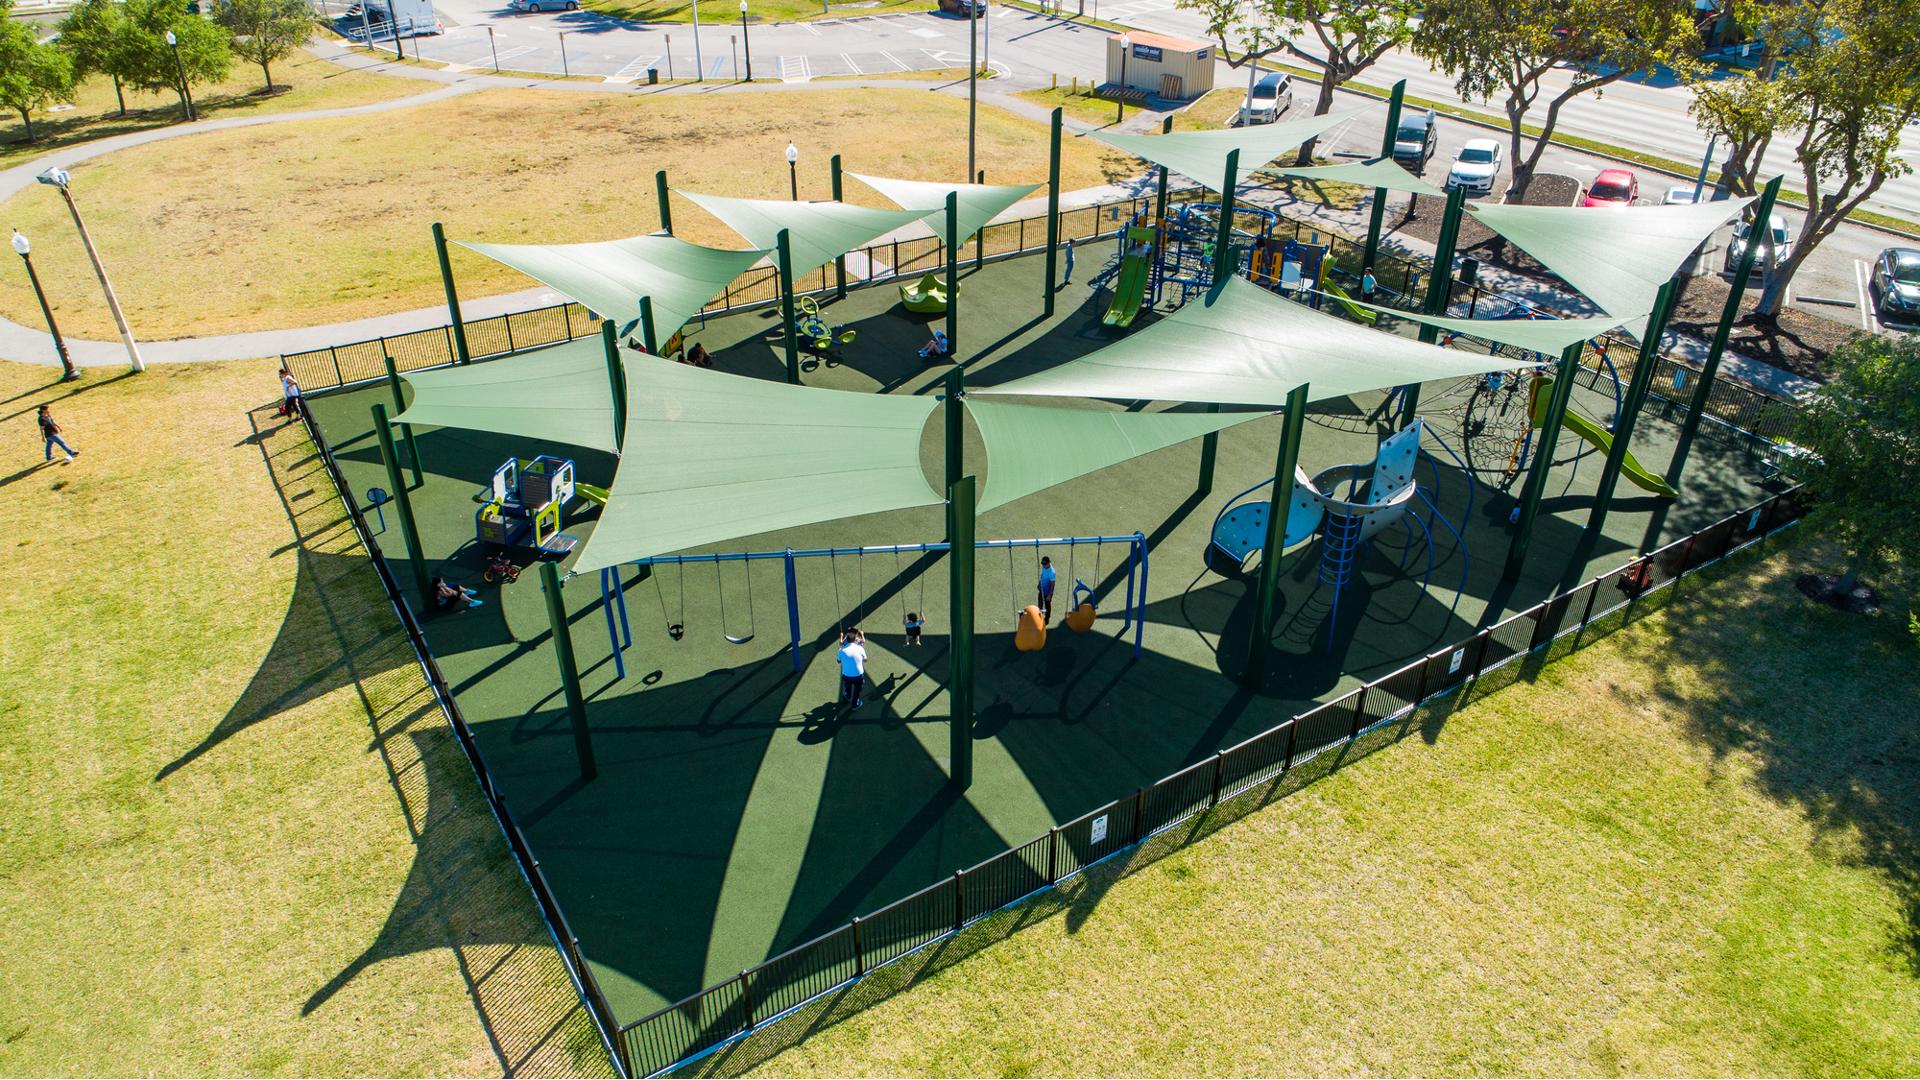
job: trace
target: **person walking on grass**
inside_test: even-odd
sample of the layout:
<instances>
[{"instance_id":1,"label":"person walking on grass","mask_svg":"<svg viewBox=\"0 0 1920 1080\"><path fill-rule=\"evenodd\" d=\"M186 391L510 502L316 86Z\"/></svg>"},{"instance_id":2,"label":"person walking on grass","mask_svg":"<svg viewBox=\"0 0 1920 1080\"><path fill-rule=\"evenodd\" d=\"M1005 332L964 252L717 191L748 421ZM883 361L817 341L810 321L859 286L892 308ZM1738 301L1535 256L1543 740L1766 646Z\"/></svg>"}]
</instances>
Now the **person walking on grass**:
<instances>
[{"instance_id":1,"label":"person walking on grass","mask_svg":"<svg viewBox=\"0 0 1920 1080\"><path fill-rule=\"evenodd\" d=\"M71 448L62 436L63 428L51 415L50 406L44 404L38 407L37 419L44 446L45 460L51 463L53 450L56 445L63 451L62 465L72 463L79 452Z\"/></svg>"},{"instance_id":2,"label":"person walking on grass","mask_svg":"<svg viewBox=\"0 0 1920 1080\"><path fill-rule=\"evenodd\" d=\"M291 420L302 415L304 407L302 397L302 390L287 368L283 367L279 371L279 376L283 390L283 402L281 414Z\"/></svg>"},{"instance_id":3,"label":"person walking on grass","mask_svg":"<svg viewBox=\"0 0 1920 1080\"><path fill-rule=\"evenodd\" d=\"M1075 245L1073 239L1068 238L1064 251L1064 272L1062 282L1062 286L1070 284L1075 262Z\"/></svg>"},{"instance_id":4,"label":"person walking on grass","mask_svg":"<svg viewBox=\"0 0 1920 1080\"><path fill-rule=\"evenodd\" d=\"M1049 557L1042 556L1038 584L1038 604L1043 614L1043 621L1051 623L1051 609L1057 582L1057 572L1052 565Z\"/></svg>"},{"instance_id":5,"label":"person walking on grass","mask_svg":"<svg viewBox=\"0 0 1920 1080\"><path fill-rule=\"evenodd\" d=\"M837 654L841 669L840 691L838 702L857 710L864 705L864 685L868 658L864 645L864 636L858 628L848 628L843 635L842 645Z\"/></svg>"}]
</instances>

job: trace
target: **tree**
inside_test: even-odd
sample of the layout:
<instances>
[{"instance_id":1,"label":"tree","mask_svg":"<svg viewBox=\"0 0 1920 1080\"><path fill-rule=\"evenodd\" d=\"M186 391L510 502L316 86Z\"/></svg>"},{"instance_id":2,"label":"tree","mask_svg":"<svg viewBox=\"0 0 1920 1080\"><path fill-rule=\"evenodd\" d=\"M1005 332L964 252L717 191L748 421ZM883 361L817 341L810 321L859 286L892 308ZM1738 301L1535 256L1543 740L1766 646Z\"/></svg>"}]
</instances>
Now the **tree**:
<instances>
[{"instance_id":1,"label":"tree","mask_svg":"<svg viewBox=\"0 0 1920 1080\"><path fill-rule=\"evenodd\" d=\"M6 5L0 8L0 103L18 112L23 122L27 142L35 141L32 113L55 101L71 101L75 80L71 57L54 45L40 42L32 25L11 18Z\"/></svg>"},{"instance_id":2,"label":"tree","mask_svg":"<svg viewBox=\"0 0 1920 1080\"><path fill-rule=\"evenodd\" d=\"M1320 70L1315 116L1329 111L1337 88L1372 66L1386 51L1407 43L1412 33L1412 0L1252 0L1179 0L1180 6L1201 12L1209 21L1208 32L1219 39L1221 55L1235 68L1283 52ZM1299 26L1311 30L1318 48L1303 48L1291 34L1281 34L1277 28ZM1230 38L1239 38L1245 51L1239 61L1231 60ZM1315 139L1302 145L1297 164L1310 162Z\"/></svg>"},{"instance_id":3,"label":"tree","mask_svg":"<svg viewBox=\"0 0 1920 1080\"><path fill-rule=\"evenodd\" d=\"M1722 166L1720 184L1735 195L1746 196L1755 194L1759 185L1759 165L1777 133L1792 124L1792 110L1780 82L1769 75L1735 74L1719 80L1699 82L1690 110L1702 132L1727 143Z\"/></svg>"},{"instance_id":4,"label":"tree","mask_svg":"<svg viewBox=\"0 0 1920 1080\"><path fill-rule=\"evenodd\" d=\"M121 74L125 63L119 54L125 50L128 28L119 0L80 0L60 24L59 44L72 58L76 80L97 73L108 75L114 82L119 115L125 116L126 110Z\"/></svg>"},{"instance_id":5,"label":"tree","mask_svg":"<svg viewBox=\"0 0 1920 1080\"><path fill-rule=\"evenodd\" d=\"M232 52L261 67L267 92L273 89L270 64L286 57L308 41L319 25L316 15L306 0L219 0L214 13L215 20L232 34Z\"/></svg>"},{"instance_id":6,"label":"tree","mask_svg":"<svg viewBox=\"0 0 1920 1080\"><path fill-rule=\"evenodd\" d=\"M1810 452L1795 472L1815 498L1808 522L1843 546L1850 562L1838 585L1842 592L1850 591L1860 570L1897 571L1910 580L1920 577L1920 502L1909 488L1909 479L1920 474L1920 338L1858 335L1830 354L1834 376L1805 401L1797 419L1794 440Z\"/></svg>"},{"instance_id":7,"label":"tree","mask_svg":"<svg viewBox=\"0 0 1920 1080\"><path fill-rule=\"evenodd\" d=\"M114 51L124 83L148 93L170 88L180 96L184 112L187 91L192 84L221 81L228 76L232 58L231 37L225 29L200 16L187 12L179 0L125 0L123 7L127 28L122 35L123 47ZM164 37L169 30L174 33L177 45L169 46Z\"/></svg>"},{"instance_id":8,"label":"tree","mask_svg":"<svg viewBox=\"0 0 1920 1080\"><path fill-rule=\"evenodd\" d=\"M1698 41L1690 4L1682 0L1434 0L1425 6L1422 24L1412 37L1413 50L1452 78L1462 99L1491 101L1499 95L1509 124L1511 179L1507 200L1518 203L1524 196L1565 104L1578 95L1599 90L1634 73L1664 67L1684 76L1696 65L1691 53ZM1531 109L1545 95L1546 107L1531 153L1523 153L1524 131ZM1572 69L1560 90L1549 88L1549 74L1562 67Z\"/></svg>"}]
</instances>

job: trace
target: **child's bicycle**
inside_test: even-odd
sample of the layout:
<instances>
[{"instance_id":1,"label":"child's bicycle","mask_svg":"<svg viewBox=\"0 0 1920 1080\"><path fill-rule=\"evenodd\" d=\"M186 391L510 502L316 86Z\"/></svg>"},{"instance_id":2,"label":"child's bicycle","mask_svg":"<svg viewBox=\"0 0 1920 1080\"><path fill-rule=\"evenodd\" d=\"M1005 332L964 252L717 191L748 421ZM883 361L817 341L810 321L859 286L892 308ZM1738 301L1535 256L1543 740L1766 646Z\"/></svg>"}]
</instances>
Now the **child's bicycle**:
<instances>
[{"instance_id":1,"label":"child's bicycle","mask_svg":"<svg viewBox=\"0 0 1920 1080\"><path fill-rule=\"evenodd\" d=\"M504 552L488 556L482 575L483 580L489 583L509 583L517 581L520 568L513 563Z\"/></svg>"}]
</instances>

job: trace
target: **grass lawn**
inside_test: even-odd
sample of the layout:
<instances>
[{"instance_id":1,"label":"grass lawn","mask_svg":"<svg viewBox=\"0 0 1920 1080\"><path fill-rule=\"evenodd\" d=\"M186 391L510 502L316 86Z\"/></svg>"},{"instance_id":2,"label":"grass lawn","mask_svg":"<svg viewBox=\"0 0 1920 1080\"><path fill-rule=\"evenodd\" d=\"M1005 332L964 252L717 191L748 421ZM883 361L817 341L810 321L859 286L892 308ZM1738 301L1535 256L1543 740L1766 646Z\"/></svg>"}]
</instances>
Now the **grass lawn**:
<instances>
[{"instance_id":1,"label":"grass lawn","mask_svg":"<svg viewBox=\"0 0 1920 1080\"><path fill-rule=\"evenodd\" d=\"M786 198L789 184L782 154L790 139L799 145L802 198L829 198L827 157L841 151L849 170L919 178L957 175L965 168L965 101L923 90L848 89L744 94L556 94L531 90L487 91L383 115L375 122L357 117L222 132L113 154L74 168L75 187L136 334L153 339L315 324L430 306L444 301L427 224L440 217L452 238L516 242L569 242L631 235L656 226L652 171L664 167L675 186L739 196ZM115 335L63 206L51 193L31 187L7 201L8 220L33 237L35 261L63 327L70 334L110 339ZM979 114L979 154L992 182L1045 179L1045 126L990 107ZM1132 174L1131 160L1086 140L1069 141L1061 180L1069 191ZM529 279L456 247L455 270L465 297L527 288ZM676 201L676 232L693 241L739 247L739 238L689 203ZM29 326L39 323L38 307L22 274L0 279L0 312ZM183 289L178 258L140 258L143 252L192 252L193 287ZM848 199L886 206L860 183L847 184Z\"/></svg>"},{"instance_id":2,"label":"grass lawn","mask_svg":"<svg viewBox=\"0 0 1920 1080\"><path fill-rule=\"evenodd\" d=\"M157 368L137 378L89 374L80 385L50 384L49 369L0 362L0 484L8 511L0 521L8 565L0 591L0 807L0 915L10 942L0 961L0 1074L417 1075L606 1070L525 886L418 669L300 430L256 412L265 435L256 437L246 409L272 390L272 367L263 362ZM76 465L42 465L32 412L49 401L81 455Z\"/></svg>"},{"instance_id":3,"label":"grass lawn","mask_svg":"<svg viewBox=\"0 0 1920 1080\"><path fill-rule=\"evenodd\" d=\"M273 66L277 93L261 94L263 79L257 66L236 62L227 81L193 88L195 112L202 119L353 106L424 93L434 87L409 80L343 68L305 52ZM12 166L49 151L82 142L182 122L178 96L170 92L151 94L125 90L126 114L121 116L111 79L93 76L79 85L72 109L34 114L35 141L27 143L17 112L9 112L0 131L0 167Z\"/></svg>"},{"instance_id":4,"label":"grass lawn","mask_svg":"<svg viewBox=\"0 0 1920 1080\"><path fill-rule=\"evenodd\" d=\"M1001 917L1026 927L970 957L936 957L914 988L857 1013L858 991L815 1025L809 1041L762 1062L780 1044L747 1045L708 1066L776 1075L1673 1074L1909 1075L1920 1069L1920 741L1912 722L1920 680L1901 618L1861 619L1810 605L1792 587L1795 573L1832 564L1802 546L1769 557L1758 585L1735 578L1551 667L1133 874L1101 873L1032 910Z\"/></svg>"},{"instance_id":5,"label":"grass lawn","mask_svg":"<svg viewBox=\"0 0 1920 1080\"><path fill-rule=\"evenodd\" d=\"M864 0L858 3L823 4L817 0L751 0L749 17L756 22L809 21L832 17L854 17L914 11L929 11L935 8L934 0ZM692 4L675 0L652 2L645 0L581 0L584 9L635 22L690 23L692 18ZM699 0L702 22L717 24L739 21L739 5L732 0Z\"/></svg>"}]
</instances>

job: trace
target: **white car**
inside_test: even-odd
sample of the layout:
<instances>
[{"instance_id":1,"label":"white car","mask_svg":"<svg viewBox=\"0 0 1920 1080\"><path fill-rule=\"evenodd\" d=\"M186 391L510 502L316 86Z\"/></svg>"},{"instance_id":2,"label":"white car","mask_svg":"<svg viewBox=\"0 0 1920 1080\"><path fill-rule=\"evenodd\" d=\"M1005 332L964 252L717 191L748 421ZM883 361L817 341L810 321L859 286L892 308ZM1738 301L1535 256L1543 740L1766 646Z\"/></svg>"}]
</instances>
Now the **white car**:
<instances>
[{"instance_id":1,"label":"white car","mask_svg":"<svg viewBox=\"0 0 1920 1080\"><path fill-rule=\"evenodd\" d=\"M1792 245L1790 230L1784 218L1778 214L1771 214L1769 223L1768 236L1764 239L1753 269L1755 273L1763 273L1786 257ZM1737 272L1739 263L1745 252L1751 223L1742 221L1737 225L1734 235L1727 248L1724 268L1724 272L1731 275Z\"/></svg>"},{"instance_id":2,"label":"white car","mask_svg":"<svg viewBox=\"0 0 1920 1080\"><path fill-rule=\"evenodd\" d=\"M1691 184L1669 186L1662 199L1661 205L1692 205L1695 201L1695 185Z\"/></svg>"},{"instance_id":3,"label":"white car","mask_svg":"<svg viewBox=\"0 0 1920 1080\"><path fill-rule=\"evenodd\" d=\"M1467 141L1452 164L1444 185L1447 190L1458 188L1469 194L1487 195L1491 193L1500 170L1503 149L1497 140L1482 138Z\"/></svg>"},{"instance_id":4,"label":"white car","mask_svg":"<svg viewBox=\"0 0 1920 1080\"><path fill-rule=\"evenodd\" d=\"M510 5L513 11L529 13L537 13L542 11L577 10L579 6L577 0L512 0Z\"/></svg>"}]
</instances>

